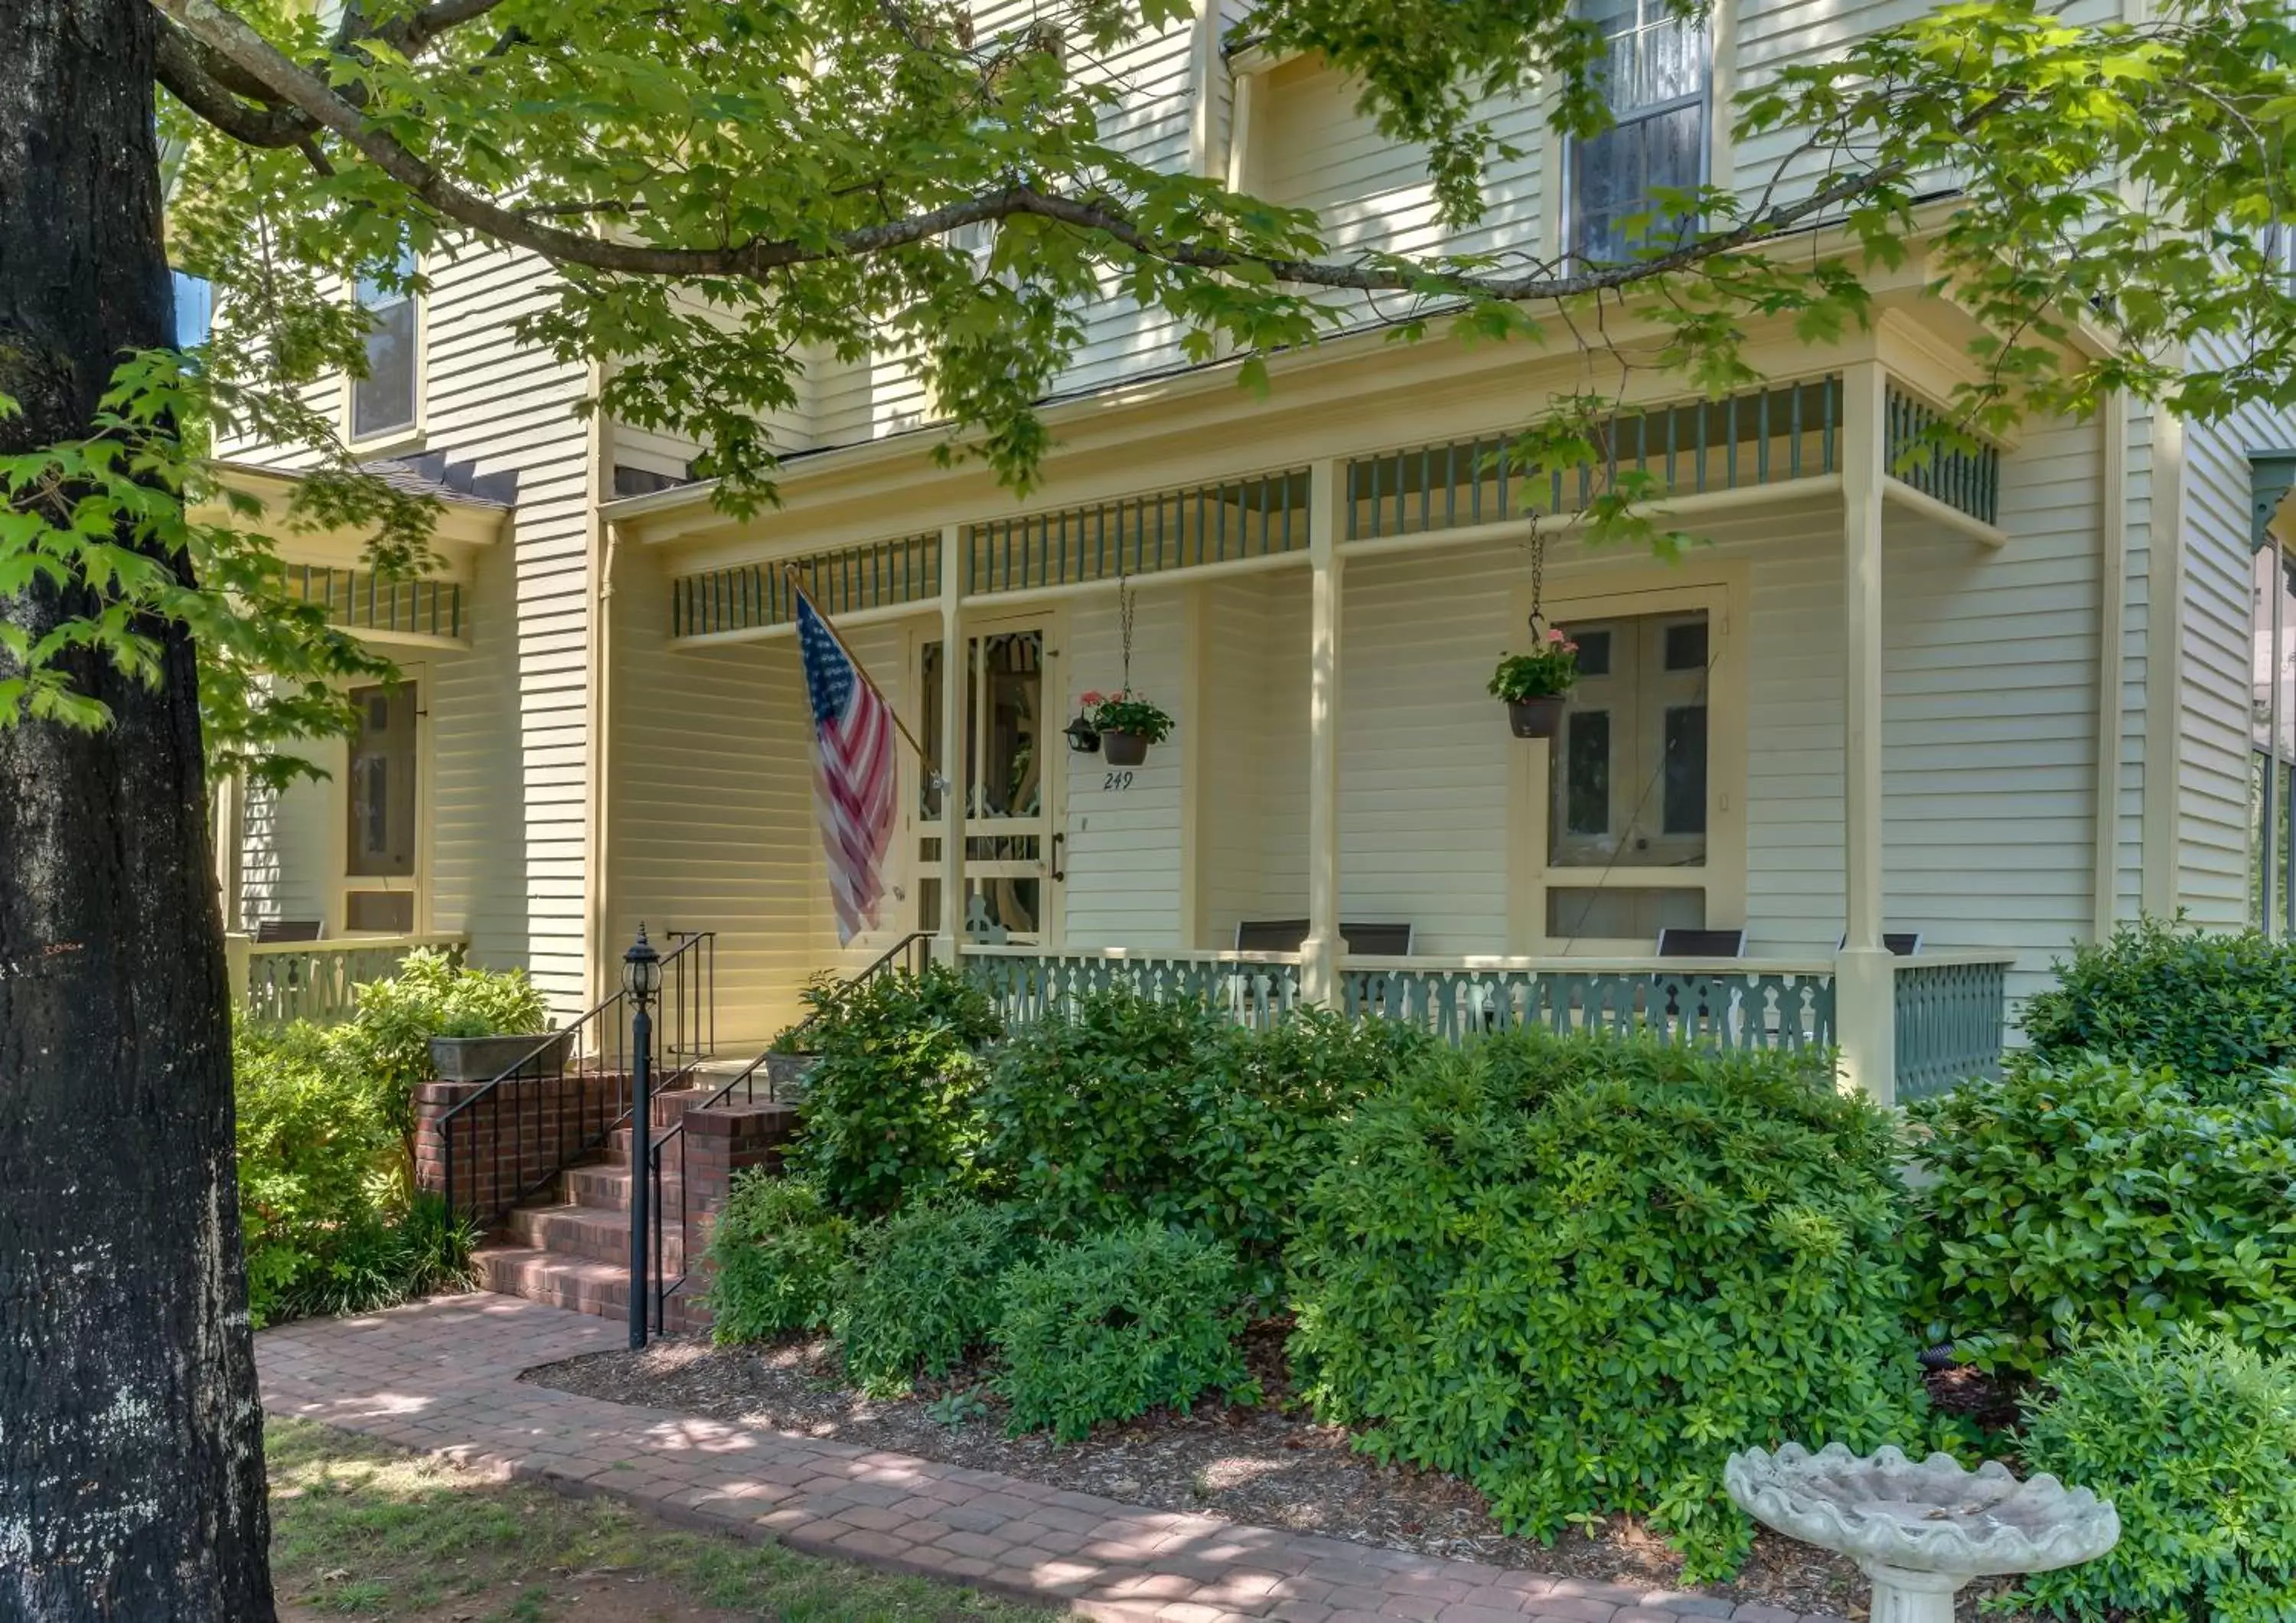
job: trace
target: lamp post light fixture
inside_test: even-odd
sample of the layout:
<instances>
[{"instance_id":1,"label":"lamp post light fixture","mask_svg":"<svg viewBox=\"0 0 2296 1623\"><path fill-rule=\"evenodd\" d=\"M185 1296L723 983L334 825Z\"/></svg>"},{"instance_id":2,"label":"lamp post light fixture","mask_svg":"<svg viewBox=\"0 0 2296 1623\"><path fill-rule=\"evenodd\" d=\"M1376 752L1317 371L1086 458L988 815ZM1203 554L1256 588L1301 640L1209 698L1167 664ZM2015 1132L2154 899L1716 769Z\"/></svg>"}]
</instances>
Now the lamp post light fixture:
<instances>
[{"instance_id":1,"label":"lamp post light fixture","mask_svg":"<svg viewBox=\"0 0 2296 1623\"><path fill-rule=\"evenodd\" d=\"M662 966L641 921L636 940L623 956L622 988L634 1005L632 1029L634 1053L630 1194L631 1227L629 1243L629 1347L633 1350L644 1349L648 1339L648 1265L651 1138L651 1006L662 985Z\"/></svg>"}]
</instances>

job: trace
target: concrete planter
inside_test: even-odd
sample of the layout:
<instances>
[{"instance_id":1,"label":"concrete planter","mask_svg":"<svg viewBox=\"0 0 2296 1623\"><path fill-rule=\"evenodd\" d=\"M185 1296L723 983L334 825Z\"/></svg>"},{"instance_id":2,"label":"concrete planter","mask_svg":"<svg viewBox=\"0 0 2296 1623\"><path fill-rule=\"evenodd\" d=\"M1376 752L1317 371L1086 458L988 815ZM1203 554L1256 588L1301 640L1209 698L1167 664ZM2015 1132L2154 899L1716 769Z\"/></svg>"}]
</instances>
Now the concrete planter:
<instances>
[{"instance_id":1,"label":"concrete planter","mask_svg":"<svg viewBox=\"0 0 2296 1623\"><path fill-rule=\"evenodd\" d=\"M802 1098L811 1072L818 1062L818 1055L774 1052L766 1056L766 1069L769 1085L769 1098L785 1102Z\"/></svg>"},{"instance_id":2,"label":"concrete planter","mask_svg":"<svg viewBox=\"0 0 2296 1623\"><path fill-rule=\"evenodd\" d=\"M552 1034L465 1037L433 1036L428 1044L431 1061L439 1081L463 1083L489 1082L522 1060L521 1075L547 1075L562 1071L571 1046L571 1032Z\"/></svg>"}]
</instances>

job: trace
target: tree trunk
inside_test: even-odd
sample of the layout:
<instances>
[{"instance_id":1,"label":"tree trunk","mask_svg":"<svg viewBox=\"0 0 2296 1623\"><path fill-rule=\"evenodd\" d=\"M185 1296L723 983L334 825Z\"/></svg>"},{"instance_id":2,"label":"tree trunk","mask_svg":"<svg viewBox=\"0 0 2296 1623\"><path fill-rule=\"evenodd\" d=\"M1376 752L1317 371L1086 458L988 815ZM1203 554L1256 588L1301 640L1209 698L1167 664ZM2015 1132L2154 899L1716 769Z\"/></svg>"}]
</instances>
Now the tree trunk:
<instances>
[{"instance_id":1,"label":"tree trunk","mask_svg":"<svg viewBox=\"0 0 2296 1623\"><path fill-rule=\"evenodd\" d=\"M74 673L116 720L96 734L35 721L0 729L0 1620L266 1623L272 1619L261 1438L234 1173L228 1009L217 902L211 877L193 648L181 629L153 627L164 644L164 683L148 689L86 658ZM162 243L153 107L153 21L144 0L0 0L0 388L23 412L0 423L0 454L81 436L121 350L169 343L173 307ZM0 617L38 633L91 607L86 593L37 584L0 602Z\"/></svg>"}]
</instances>

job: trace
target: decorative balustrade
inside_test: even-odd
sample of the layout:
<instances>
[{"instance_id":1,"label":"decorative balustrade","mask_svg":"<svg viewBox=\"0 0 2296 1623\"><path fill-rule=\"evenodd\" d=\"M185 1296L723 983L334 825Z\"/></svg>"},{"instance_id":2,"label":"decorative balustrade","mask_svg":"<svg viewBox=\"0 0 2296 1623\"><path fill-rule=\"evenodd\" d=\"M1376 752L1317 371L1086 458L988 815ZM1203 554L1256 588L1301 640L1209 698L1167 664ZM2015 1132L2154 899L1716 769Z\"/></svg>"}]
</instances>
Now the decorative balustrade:
<instances>
[{"instance_id":1,"label":"decorative balustrade","mask_svg":"<svg viewBox=\"0 0 2296 1623\"><path fill-rule=\"evenodd\" d=\"M1198 1001L1221 1011L1240 1025L1263 1029L1277 1024L1300 1001L1298 954L1226 952L1040 951L1035 948L966 945L960 952L965 975L988 993L1009 1024L1020 1024L1067 1009L1079 996L1120 985L1160 1001Z\"/></svg>"},{"instance_id":2,"label":"decorative balustrade","mask_svg":"<svg viewBox=\"0 0 2296 1623\"><path fill-rule=\"evenodd\" d=\"M257 944L242 936L227 939L234 1001L248 1017L261 1024L282 1024L299 1019L324 1025L347 1021L355 1010L357 985L392 976L408 953L419 948L445 949L460 954L467 942L459 935L360 937Z\"/></svg>"},{"instance_id":3,"label":"decorative balustrade","mask_svg":"<svg viewBox=\"0 0 2296 1623\"><path fill-rule=\"evenodd\" d=\"M459 641L464 635L463 586L453 581L429 579L390 581L365 569L291 564L285 567L285 584L290 596L322 606L331 625Z\"/></svg>"},{"instance_id":4,"label":"decorative balustrade","mask_svg":"<svg viewBox=\"0 0 2296 1623\"><path fill-rule=\"evenodd\" d=\"M1661 1040L1730 1050L1824 1050L1833 1044L1833 988L1830 964L1731 960L1493 960L1479 965L1441 966L1414 959L1350 959L1339 975L1342 1009L1352 1017L1372 1016L1423 1026L1446 1042L1534 1025L1554 1031L1654 1035Z\"/></svg>"},{"instance_id":5,"label":"decorative balustrade","mask_svg":"<svg viewBox=\"0 0 2296 1623\"><path fill-rule=\"evenodd\" d=\"M2005 956L1953 954L1907 958L1895 965L1897 1097L1901 1102L1939 1093L1972 1078L1991 1078L1999 1075L2006 1009L2005 977L2012 960Z\"/></svg>"},{"instance_id":6,"label":"decorative balustrade","mask_svg":"<svg viewBox=\"0 0 2296 1623\"><path fill-rule=\"evenodd\" d=\"M1837 1043L1833 967L1830 960L1515 959L1464 960L1351 957L1339 971L1340 1008L1350 1018L1378 1017L1419 1026L1447 1043L1534 1025L1555 1032L1646 1036L1730 1051L1826 1052ZM1153 998L1201 1001L1255 1029L1273 1026L1301 1001L1297 954L1109 951L1046 952L1029 947L967 946L962 955L965 971L1016 1025L1069 1009L1078 996L1122 985ZM1969 1079L1998 1075L2005 1033L2006 955L1938 954L1896 961L1897 1090L1900 1101L1934 1094Z\"/></svg>"}]
</instances>

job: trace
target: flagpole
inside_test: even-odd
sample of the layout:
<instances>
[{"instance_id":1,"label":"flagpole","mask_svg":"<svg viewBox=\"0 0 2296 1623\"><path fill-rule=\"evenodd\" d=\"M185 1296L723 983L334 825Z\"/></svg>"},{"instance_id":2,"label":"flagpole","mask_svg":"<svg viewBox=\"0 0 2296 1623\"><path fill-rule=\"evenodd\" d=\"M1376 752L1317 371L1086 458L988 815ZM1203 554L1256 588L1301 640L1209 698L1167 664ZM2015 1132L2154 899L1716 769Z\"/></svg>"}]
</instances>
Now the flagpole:
<instances>
[{"instance_id":1,"label":"flagpole","mask_svg":"<svg viewBox=\"0 0 2296 1623\"><path fill-rule=\"evenodd\" d=\"M811 606L825 629L845 655L858 677L882 702L897 729L931 775L939 777L929 756L898 714L898 709L873 680L830 619L804 590L794 564L783 564L784 574L793 592Z\"/></svg>"}]
</instances>

